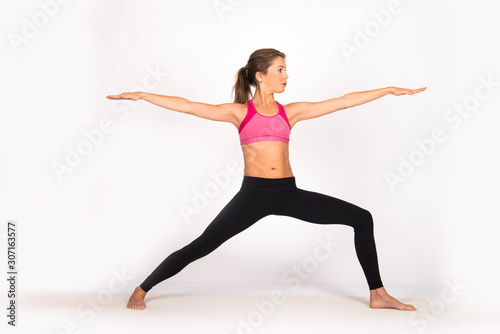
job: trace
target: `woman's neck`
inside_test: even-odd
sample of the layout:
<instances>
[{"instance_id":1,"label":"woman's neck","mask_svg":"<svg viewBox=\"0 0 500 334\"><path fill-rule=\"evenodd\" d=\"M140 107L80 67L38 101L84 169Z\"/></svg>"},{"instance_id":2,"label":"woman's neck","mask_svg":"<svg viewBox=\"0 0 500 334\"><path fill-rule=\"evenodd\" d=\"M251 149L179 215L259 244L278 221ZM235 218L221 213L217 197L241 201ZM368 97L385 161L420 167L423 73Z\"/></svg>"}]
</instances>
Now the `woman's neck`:
<instances>
[{"instance_id":1,"label":"woman's neck","mask_svg":"<svg viewBox=\"0 0 500 334\"><path fill-rule=\"evenodd\" d=\"M254 104L261 106L264 108L266 108L270 106L274 106L276 102L275 103L274 97L274 93L268 93L258 90L257 90L252 100Z\"/></svg>"}]
</instances>

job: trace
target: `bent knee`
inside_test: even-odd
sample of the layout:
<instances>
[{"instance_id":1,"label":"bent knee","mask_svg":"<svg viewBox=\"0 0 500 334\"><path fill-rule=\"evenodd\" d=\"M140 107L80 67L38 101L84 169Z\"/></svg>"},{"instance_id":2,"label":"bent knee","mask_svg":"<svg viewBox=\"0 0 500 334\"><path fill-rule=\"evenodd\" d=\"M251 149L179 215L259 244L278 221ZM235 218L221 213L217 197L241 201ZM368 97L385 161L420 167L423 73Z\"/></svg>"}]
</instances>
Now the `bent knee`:
<instances>
[{"instance_id":1,"label":"bent knee","mask_svg":"<svg viewBox=\"0 0 500 334\"><path fill-rule=\"evenodd\" d=\"M374 227L372 213L371 215L370 211L364 209L360 209L357 219L355 227L355 229L360 229L358 228L364 229L368 229L373 230Z\"/></svg>"}]
</instances>

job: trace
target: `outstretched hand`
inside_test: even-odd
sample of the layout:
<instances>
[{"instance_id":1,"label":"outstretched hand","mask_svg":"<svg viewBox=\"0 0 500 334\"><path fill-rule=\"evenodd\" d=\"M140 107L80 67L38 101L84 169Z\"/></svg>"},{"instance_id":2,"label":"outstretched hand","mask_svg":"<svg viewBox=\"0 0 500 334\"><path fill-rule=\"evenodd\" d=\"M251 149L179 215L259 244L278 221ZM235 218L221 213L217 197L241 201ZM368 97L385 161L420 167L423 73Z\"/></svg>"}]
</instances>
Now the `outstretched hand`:
<instances>
[{"instance_id":1,"label":"outstretched hand","mask_svg":"<svg viewBox=\"0 0 500 334\"><path fill-rule=\"evenodd\" d=\"M413 95L417 93L419 93L425 90L428 87L424 87L417 89L410 89L394 87L391 87L392 91L392 94L397 96L401 95L405 95L405 94L409 95Z\"/></svg>"},{"instance_id":2,"label":"outstretched hand","mask_svg":"<svg viewBox=\"0 0 500 334\"><path fill-rule=\"evenodd\" d=\"M126 92L119 95L109 95L105 98L116 100L120 100L123 99L132 100L136 101L140 99L139 92Z\"/></svg>"}]
</instances>

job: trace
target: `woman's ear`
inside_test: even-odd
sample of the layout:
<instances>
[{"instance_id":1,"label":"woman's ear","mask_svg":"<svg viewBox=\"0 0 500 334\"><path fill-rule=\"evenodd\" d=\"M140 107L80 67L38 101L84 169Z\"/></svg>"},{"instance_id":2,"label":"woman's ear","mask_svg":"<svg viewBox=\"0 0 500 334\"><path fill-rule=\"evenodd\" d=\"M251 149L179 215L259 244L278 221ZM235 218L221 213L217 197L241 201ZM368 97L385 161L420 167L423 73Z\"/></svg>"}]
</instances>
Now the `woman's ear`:
<instances>
[{"instance_id":1,"label":"woman's ear","mask_svg":"<svg viewBox=\"0 0 500 334\"><path fill-rule=\"evenodd\" d=\"M261 72L257 72L256 75L257 82L261 83L263 81L263 77L264 77L262 73Z\"/></svg>"}]
</instances>

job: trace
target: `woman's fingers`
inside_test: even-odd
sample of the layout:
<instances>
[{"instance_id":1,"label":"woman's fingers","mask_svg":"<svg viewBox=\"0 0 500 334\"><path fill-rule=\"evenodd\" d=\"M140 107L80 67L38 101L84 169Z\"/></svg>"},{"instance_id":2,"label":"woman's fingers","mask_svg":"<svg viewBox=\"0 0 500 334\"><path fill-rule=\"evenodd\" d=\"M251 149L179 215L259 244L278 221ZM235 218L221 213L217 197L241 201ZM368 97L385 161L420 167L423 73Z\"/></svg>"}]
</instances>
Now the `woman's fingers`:
<instances>
[{"instance_id":1,"label":"woman's fingers","mask_svg":"<svg viewBox=\"0 0 500 334\"><path fill-rule=\"evenodd\" d=\"M138 94L138 93L133 92L135 93L123 93L119 95L109 95L105 98L112 99L116 99L114 100L123 99L139 100L140 98Z\"/></svg>"},{"instance_id":2,"label":"woman's fingers","mask_svg":"<svg viewBox=\"0 0 500 334\"><path fill-rule=\"evenodd\" d=\"M423 87L421 88L412 90L413 93L418 93L423 91L428 87Z\"/></svg>"},{"instance_id":3,"label":"woman's fingers","mask_svg":"<svg viewBox=\"0 0 500 334\"><path fill-rule=\"evenodd\" d=\"M106 98L111 99L122 99L122 96L120 95L109 95L107 96L106 97Z\"/></svg>"},{"instance_id":4,"label":"woman's fingers","mask_svg":"<svg viewBox=\"0 0 500 334\"><path fill-rule=\"evenodd\" d=\"M411 95L424 91L427 87L421 87L423 88L415 89L409 89L397 88L394 93L396 95L402 95L406 94Z\"/></svg>"}]
</instances>

